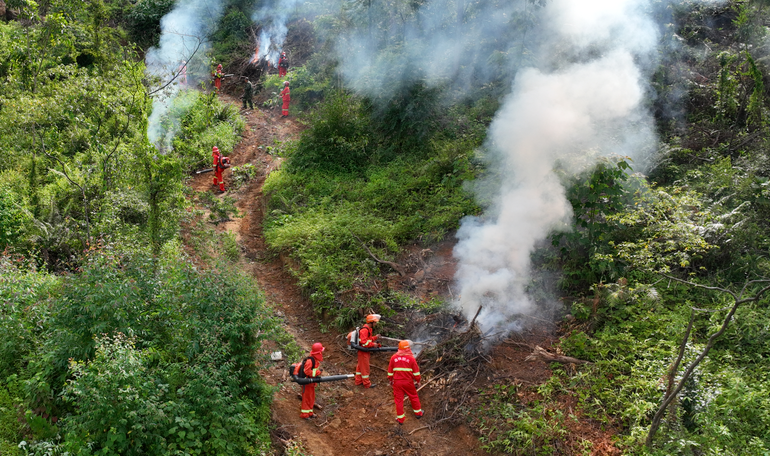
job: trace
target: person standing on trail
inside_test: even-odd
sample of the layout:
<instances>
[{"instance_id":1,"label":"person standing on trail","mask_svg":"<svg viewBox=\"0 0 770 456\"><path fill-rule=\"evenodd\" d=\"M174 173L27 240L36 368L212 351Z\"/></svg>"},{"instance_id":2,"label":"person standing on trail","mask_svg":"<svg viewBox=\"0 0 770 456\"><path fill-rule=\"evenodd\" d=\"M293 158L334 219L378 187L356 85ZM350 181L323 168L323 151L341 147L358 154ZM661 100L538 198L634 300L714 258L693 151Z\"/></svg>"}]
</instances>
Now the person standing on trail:
<instances>
[{"instance_id":1,"label":"person standing on trail","mask_svg":"<svg viewBox=\"0 0 770 456\"><path fill-rule=\"evenodd\" d=\"M376 314L371 314L366 316L366 322L363 327L359 330L358 339L358 345L365 348L371 348L380 347L380 344L375 341L380 337L378 335L374 335L373 330L374 326L380 319L380 315ZM370 388L376 386L370 382L370 357L371 353L367 351L358 350L358 359L355 376L355 385L361 385L365 388Z\"/></svg>"},{"instance_id":2,"label":"person standing on trail","mask_svg":"<svg viewBox=\"0 0 770 456\"><path fill-rule=\"evenodd\" d=\"M282 117L288 117L289 113L290 94L289 81L284 81L284 88L280 94L283 101L282 112Z\"/></svg>"},{"instance_id":3,"label":"person standing on trail","mask_svg":"<svg viewBox=\"0 0 770 456\"><path fill-rule=\"evenodd\" d=\"M254 107L253 98L254 91L254 87L250 81L249 78L245 78L244 87L244 93L242 98L243 100L243 110L247 109L247 104L253 111Z\"/></svg>"},{"instance_id":4,"label":"person standing on trail","mask_svg":"<svg viewBox=\"0 0 770 456\"><path fill-rule=\"evenodd\" d=\"M323 358L322 354L325 349L319 341L312 345L310 355L297 365L294 374L298 375L301 368L307 378L320 377L322 372L319 366ZM315 402L315 391L316 383L310 383L303 386L300 418L305 419L316 418L313 409Z\"/></svg>"},{"instance_id":5,"label":"person standing on trail","mask_svg":"<svg viewBox=\"0 0 770 456\"><path fill-rule=\"evenodd\" d=\"M225 192L225 188L222 174L225 169L230 167L230 158L222 155L217 147L213 145L212 151L213 165L215 173L213 185L219 185L219 190L223 193Z\"/></svg>"},{"instance_id":6,"label":"person standing on trail","mask_svg":"<svg viewBox=\"0 0 770 456\"><path fill-rule=\"evenodd\" d=\"M278 62L279 76L280 77L286 76L288 71L289 62L285 52L282 52Z\"/></svg>"},{"instance_id":7,"label":"person standing on trail","mask_svg":"<svg viewBox=\"0 0 770 456\"><path fill-rule=\"evenodd\" d=\"M221 88L221 83L223 76L224 78L223 68L221 64L218 64L216 68L216 69L212 75L213 77L213 81L217 92L219 92Z\"/></svg>"},{"instance_id":8,"label":"person standing on trail","mask_svg":"<svg viewBox=\"0 0 770 456\"><path fill-rule=\"evenodd\" d=\"M398 346L399 350L391 357L388 368L388 378L390 383L393 388L396 411L396 420L400 425L404 423L405 419L404 404L404 395L408 396L415 416L419 419L424 415L416 389L420 385L421 377L419 367L411 350L411 342L407 340L401 340Z\"/></svg>"}]
</instances>

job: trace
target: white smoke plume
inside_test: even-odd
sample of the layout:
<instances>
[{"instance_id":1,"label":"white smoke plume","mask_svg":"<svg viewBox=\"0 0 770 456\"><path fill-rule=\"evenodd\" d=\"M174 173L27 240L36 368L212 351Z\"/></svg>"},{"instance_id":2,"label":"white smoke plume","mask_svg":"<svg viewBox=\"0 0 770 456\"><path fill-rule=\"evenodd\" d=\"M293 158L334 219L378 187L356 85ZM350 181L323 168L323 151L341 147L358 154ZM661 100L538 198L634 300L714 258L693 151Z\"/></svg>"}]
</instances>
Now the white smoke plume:
<instances>
[{"instance_id":1,"label":"white smoke plume","mask_svg":"<svg viewBox=\"0 0 770 456\"><path fill-rule=\"evenodd\" d=\"M260 32L257 57L260 59L264 58L272 64L276 65L285 40L288 32L287 22L290 16L306 0L272 0L264 3L252 16L252 20L258 24L262 25Z\"/></svg>"},{"instance_id":2,"label":"white smoke plume","mask_svg":"<svg viewBox=\"0 0 770 456\"><path fill-rule=\"evenodd\" d=\"M638 166L657 147L652 118L642 103L648 91L646 79L655 60L659 40L658 27L651 16L652 0L549 0L542 11L545 40L541 42L536 55L538 67L521 70L516 76L512 90L490 127L486 148L490 164L499 171L499 184L491 195L484 195L492 204L483 219L469 218L463 220L454 253L459 262L455 278L459 294L459 304L470 319L481 305L484 309L477 320L484 331L513 331L528 322L527 316L537 316L541 310L527 294L526 286L532 278L530 256L538 244L554 231L569 229L572 210L554 168L567 175L574 175L586 169L596 157L612 155L631 156ZM479 188L491 187L480 182Z\"/></svg>"},{"instance_id":3,"label":"white smoke plume","mask_svg":"<svg viewBox=\"0 0 770 456\"><path fill-rule=\"evenodd\" d=\"M499 80L502 74L511 73L513 68L531 60L531 49L541 37L533 27L541 8L538 0L432 0L399 3L385 2L356 2L359 8L345 11L363 25L348 31L338 39L336 48L342 74L348 87L368 96L388 98L403 85L419 80L432 87L440 86L449 88L447 93L462 94L491 81Z\"/></svg>"},{"instance_id":4,"label":"white smoke plume","mask_svg":"<svg viewBox=\"0 0 770 456\"><path fill-rule=\"evenodd\" d=\"M155 78L163 89L153 94L153 109L148 121L148 138L155 145L162 148L168 148L174 135L178 119L168 119L170 109L179 92L181 80L177 77L183 64L187 67L188 78L192 77L190 69L202 67L208 69L209 63L205 56L208 43L206 39L215 29L218 20L221 16L223 8L222 2L217 0L179 0L174 8L160 20L161 34L158 47L149 48L145 59L147 75Z\"/></svg>"}]
</instances>

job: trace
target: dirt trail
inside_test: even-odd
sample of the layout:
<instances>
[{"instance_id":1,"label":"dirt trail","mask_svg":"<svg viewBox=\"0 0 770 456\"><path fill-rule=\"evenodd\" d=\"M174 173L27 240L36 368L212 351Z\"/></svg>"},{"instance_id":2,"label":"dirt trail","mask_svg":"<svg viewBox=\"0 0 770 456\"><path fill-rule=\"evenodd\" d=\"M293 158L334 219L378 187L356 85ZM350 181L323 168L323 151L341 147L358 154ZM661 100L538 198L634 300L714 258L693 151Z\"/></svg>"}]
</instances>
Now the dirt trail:
<instances>
[{"instance_id":1,"label":"dirt trail","mask_svg":"<svg viewBox=\"0 0 770 456\"><path fill-rule=\"evenodd\" d=\"M451 427L445 424L429 427L435 420L432 411L446 404L440 403L431 388L425 388L419 393L426 416L418 421L410 413L406 402L407 420L403 426L396 425L392 391L385 378L389 353L372 354L371 378L377 387L367 390L355 386L352 380L319 384L316 389L318 403L323 406L315 420L299 419L299 386L286 379L286 361L277 362L263 373L270 384L281 385L274 398L273 419L277 427L274 435L280 450L281 441L300 440L308 453L314 456L336 455L381 456L410 455L414 456L489 455L480 448L478 436L466 426ZM242 140L231 155L232 165L237 166L250 163L258 168L257 178L237 191L227 193L235 198L243 217L219 225L216 229L234 232L251 271L265 293L266 298L277 314L284 317L289 330L303 348L308 349L313 342L321 341L326 348L322 367L326 375L355 372L356 356L347 349L341 334L321 331L317 316L286 269L284 259L269 252L265 244L261 226L265 208L262 187L267 176L281 165L281 158L270 155L267 147L279 141L295 138L304 127L293 118L281 119L278 111L256 110L242 112L248 124ZM430 250L430 260L413 269L408 277L389 279L400 282L394 285L425 296L446 295L454 270L450 242ZM500 378L539 384L551 374L542 362L524 362L523 358L532 351L525 346L502 345L491 354L491 367L496 375L478 379L474 387L481 387ZM192 187L198 191L213 191L211 173L193 178ZM238 99L224 94L221 99L236 104ZM551 340L541 338L536 342L548 346ZM230 170L225 172L225 183L229 184ZM420 247L415 247L419 257Z\"/></svg>"}]
</instances>

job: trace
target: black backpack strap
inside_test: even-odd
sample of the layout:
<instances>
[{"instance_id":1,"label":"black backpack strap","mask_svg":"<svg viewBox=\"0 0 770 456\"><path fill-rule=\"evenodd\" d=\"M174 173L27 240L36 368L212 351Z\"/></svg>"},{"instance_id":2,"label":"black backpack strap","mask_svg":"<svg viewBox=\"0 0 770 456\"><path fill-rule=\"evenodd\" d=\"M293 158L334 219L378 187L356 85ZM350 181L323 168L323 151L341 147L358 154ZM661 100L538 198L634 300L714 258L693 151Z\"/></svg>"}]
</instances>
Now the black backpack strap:
<instances>
[{"instance_id":1,"label":"black backpack strap","mask_svg":"<svg viewBox=\"0 0 770 456\"><path fill-rule=\"evenodd\" d=\"M310 356L308 356L302 360L299 372L298 373L298 377L306 378L306 374L304 372L305 365L307 360L311 360L312 364L311 370L316 368L316 361L314 357Z\"/></svg>"}]
</instances>

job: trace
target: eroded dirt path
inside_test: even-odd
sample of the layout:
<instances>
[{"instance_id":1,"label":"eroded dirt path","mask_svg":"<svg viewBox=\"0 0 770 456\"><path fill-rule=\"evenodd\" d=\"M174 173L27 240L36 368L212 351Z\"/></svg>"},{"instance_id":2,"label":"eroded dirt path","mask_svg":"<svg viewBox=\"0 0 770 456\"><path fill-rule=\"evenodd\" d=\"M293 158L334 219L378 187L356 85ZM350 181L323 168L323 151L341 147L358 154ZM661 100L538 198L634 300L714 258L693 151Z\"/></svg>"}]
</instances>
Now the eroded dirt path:
<instances>
[{"instance_id":1,"label":"eroded dirt path","mask_svg":"<svg viewBox=\"0 0 770 456\"><path fill-rule=\"evenodd\" d=\"M427 416L418 421L411 415L407 404L407 422L402 426L396 425L392 391L385 379L389 353L375 353L371 359L371 378L377 387L367 390L355 386L352 380L319 384L316 389L317 401L323 408L315 420L299 419L300 386L287 380L285 360L277 362L263 373L269 384L280 386L273 403L273 418L275 425L276 450L282 454L281 441L300 440L309 454L315 456L338 455L376 456L417 455L433 456L488 455L481 447L477 435L466 426L432 425L435 421L435 411L444 406L433 386L419 392ZM281 165L281 159L268 153L268 147L279 141L296 138L303 128L296 119L281 119L278 111L256 110L242 112L248 124L242 140L231 155L232 165L254 164L258 170L256 178L240 189L227 193L235 198L242 217L218 225L217 229L234 232L246 259L244 263L259 283L269 304L279 316L284 317L288 330L306 351L315 342L321 341L326 348L322 367L326 375L355 372L356 354L347 350L342 334L322 331L318 318L285 266L287 260L268 251L261 227L265 209L262 187L267 176ZM407 277L391 278L395 286L429 297L434 295L447 296L454 271L454 263L451 256L451 241L432 248L429 261L423 261L418 246L418 258ZM495 373L473 380L472 390L499 381L537 384L548 378L550 372L543 362L523 362L530 350L526 344L503 344L491 354L490 371ZM193 178L192 187L198 191L211 191L211 173ZM537 343L548 347L553 339L539 337ZM223 100L240 104L236 98L222 95ZM231 172L227 169L224 180L229 184Z\"/></svg>"}]
</instances>

